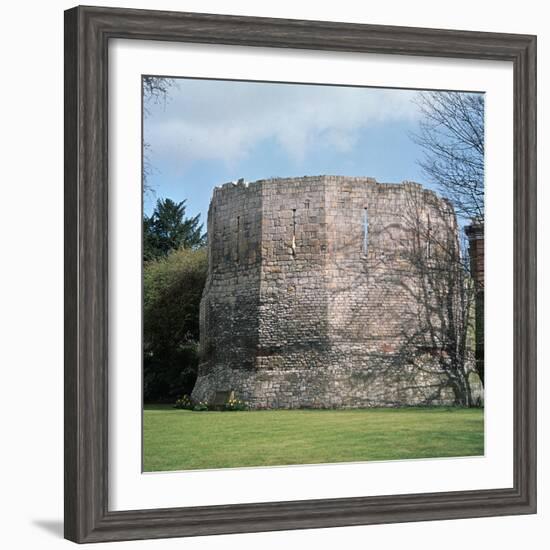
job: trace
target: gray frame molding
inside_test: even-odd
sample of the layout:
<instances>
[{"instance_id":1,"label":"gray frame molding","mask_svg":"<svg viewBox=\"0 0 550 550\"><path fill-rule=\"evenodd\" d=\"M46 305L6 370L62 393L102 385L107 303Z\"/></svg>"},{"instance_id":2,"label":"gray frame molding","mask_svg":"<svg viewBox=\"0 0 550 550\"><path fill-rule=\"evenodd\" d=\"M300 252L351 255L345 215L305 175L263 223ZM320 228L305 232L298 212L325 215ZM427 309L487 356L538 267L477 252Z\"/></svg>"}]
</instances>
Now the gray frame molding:
<instances>
[{"instance_id":1,"label":"gray frame molding","mask_svg":"<svg viewBox=\"0 0 550 550\"><path fill-rule=\"evenodd\" d=\"M65 537L76 542L91 542L324 527L536 513L536 36L232 16L89 7L77 7L65 12L65 460ZM107 352L108 338L108 214L107 83L108 39L119 38L414 55L512 61L514 70L514 488L425 494L417 494L112 512L107 510L108 468Z\"/></svg>"}]
</instances>

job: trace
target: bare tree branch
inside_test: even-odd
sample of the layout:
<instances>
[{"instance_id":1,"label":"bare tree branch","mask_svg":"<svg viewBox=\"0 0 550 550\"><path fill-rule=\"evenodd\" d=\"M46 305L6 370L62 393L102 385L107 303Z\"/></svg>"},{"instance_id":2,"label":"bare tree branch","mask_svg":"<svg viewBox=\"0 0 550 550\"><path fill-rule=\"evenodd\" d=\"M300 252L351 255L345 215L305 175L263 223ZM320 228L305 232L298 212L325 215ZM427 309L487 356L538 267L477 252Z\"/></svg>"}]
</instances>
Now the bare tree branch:
<instances>
[{"instance_id":1,"label":"bare tree branch","mask_svg":"<svg viewBox=\"0 0 550 550\"><path fill-rule=\"evenodd\" d=\"M144 119L151 115L151 106L167 102L169 89L177 84L175 79L148 75L142 77L143 97L143 115ZM150 193L154 194L154 190L151 187L148 180L154 169L151 160L151 145L144 140L142 144L143 150L143 170L142 177L144 193Z\"/></svg>"},{"instance_id":2,"label":"bare tree branch","mask_svg":"<svg viewBox=\"0 0 550 550\"><path fill-rule=\"evenodd\" d=\"M423 116L417 133L412 134L413 140L424 149L424 157L419 163L426 175L438 188L442 195L450 199L459 215L482 222L484 218L484 98L482 94L474 93L425 91L417 95L416 102Z\"/></svg>"}]
</instances>

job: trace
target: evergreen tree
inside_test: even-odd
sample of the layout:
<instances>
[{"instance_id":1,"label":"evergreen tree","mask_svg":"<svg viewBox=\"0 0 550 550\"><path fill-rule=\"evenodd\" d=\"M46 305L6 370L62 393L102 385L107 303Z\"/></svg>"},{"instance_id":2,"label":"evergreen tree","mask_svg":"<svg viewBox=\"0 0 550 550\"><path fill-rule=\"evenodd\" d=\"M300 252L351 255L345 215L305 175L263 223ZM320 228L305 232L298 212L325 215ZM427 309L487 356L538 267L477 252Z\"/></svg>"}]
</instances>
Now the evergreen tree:
<instances>
[{"instance_id":1,"label":"evergreen tree","mask_svg":"<svg viewBox=\"0 0 550 550\"><path fill-rule=\"evenodd\" d=\"M200 214L190 218L185 218L186 207L185 200L177 203L169 199L158 199L154 211L150 217L144 216L143 223L144 241L143 245L144 259L146 261L167 256L172 251L182 248L195 249L205 245L205 236L202 231L204 226L200 223Z\"/></svg>"}]
</instances>

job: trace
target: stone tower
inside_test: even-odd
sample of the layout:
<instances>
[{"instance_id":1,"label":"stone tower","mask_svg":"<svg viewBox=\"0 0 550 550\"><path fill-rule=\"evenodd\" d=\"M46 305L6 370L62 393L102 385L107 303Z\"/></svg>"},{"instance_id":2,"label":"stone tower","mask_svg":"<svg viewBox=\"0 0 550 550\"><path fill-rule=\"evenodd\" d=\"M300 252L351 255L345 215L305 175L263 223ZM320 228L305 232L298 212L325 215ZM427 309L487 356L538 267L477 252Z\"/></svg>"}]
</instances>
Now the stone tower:
<instances>
[{"instance_id":1,"label":"stone tower","mask_svg":"<svg viewBox=\"0 0 550 550\"><path fill-rule=\"evenodd\" d=\"M322 176L230 183L214 189L208 215L208 241L209 269L200 309L201 339L201 361L192 399L212 401L217 392L233 391L253 408L356 407L454 403L453 387L436 365L444 350L439 349L433 333L445 322L429 313L432 300L421 265L430 267L444 245L458 254L456 217L451 205L417 183L385 184L363 177Z\"/></svg>"}]
</instances>

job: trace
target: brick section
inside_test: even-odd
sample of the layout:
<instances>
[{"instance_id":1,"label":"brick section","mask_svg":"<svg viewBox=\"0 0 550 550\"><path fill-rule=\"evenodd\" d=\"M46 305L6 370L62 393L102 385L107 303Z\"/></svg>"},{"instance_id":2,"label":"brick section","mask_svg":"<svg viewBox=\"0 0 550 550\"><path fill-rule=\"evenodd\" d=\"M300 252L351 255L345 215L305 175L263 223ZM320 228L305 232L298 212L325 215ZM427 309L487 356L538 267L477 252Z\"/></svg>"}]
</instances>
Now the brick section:
<instances>
[{"instance_id":1,"label":"brick section","mask_svg":"<svg viewBox=\"0 0 550 550\"><path fill-rule=\"evenodd\" d=\"M351 407L454 404L454 394L444 375L427 361L421 368L402 355L404 340L415 331L418 303L412 290L423 287L410 264L410 247L430 250L423 232L413 232L407 217L413 208L416 217L435 235L457 243L455 215L450 205L416 183L382 184L371 178L323 176L262 180L252 183L226 184L214 190L208 215L209 271L201 305L201 361L193 399L212 401L216 392L234 390L237 397L248 402L252 408Z\"/></svg>"},{"instance_id":2,"label":"brick section","mask_svg":"<svg viewBox=\"0 0 550 550\"><path fill-rule=\"evenodd\" d=\"M476 294L475 296L476 314L475 318L476 324L476 357L477 369L483 381L484 378L484 282L485 260L484 231L484 224L479 222L475 222L465 228L469 243L469 250L471 270L475 283Z\"/></svg>"}]
</instances>

